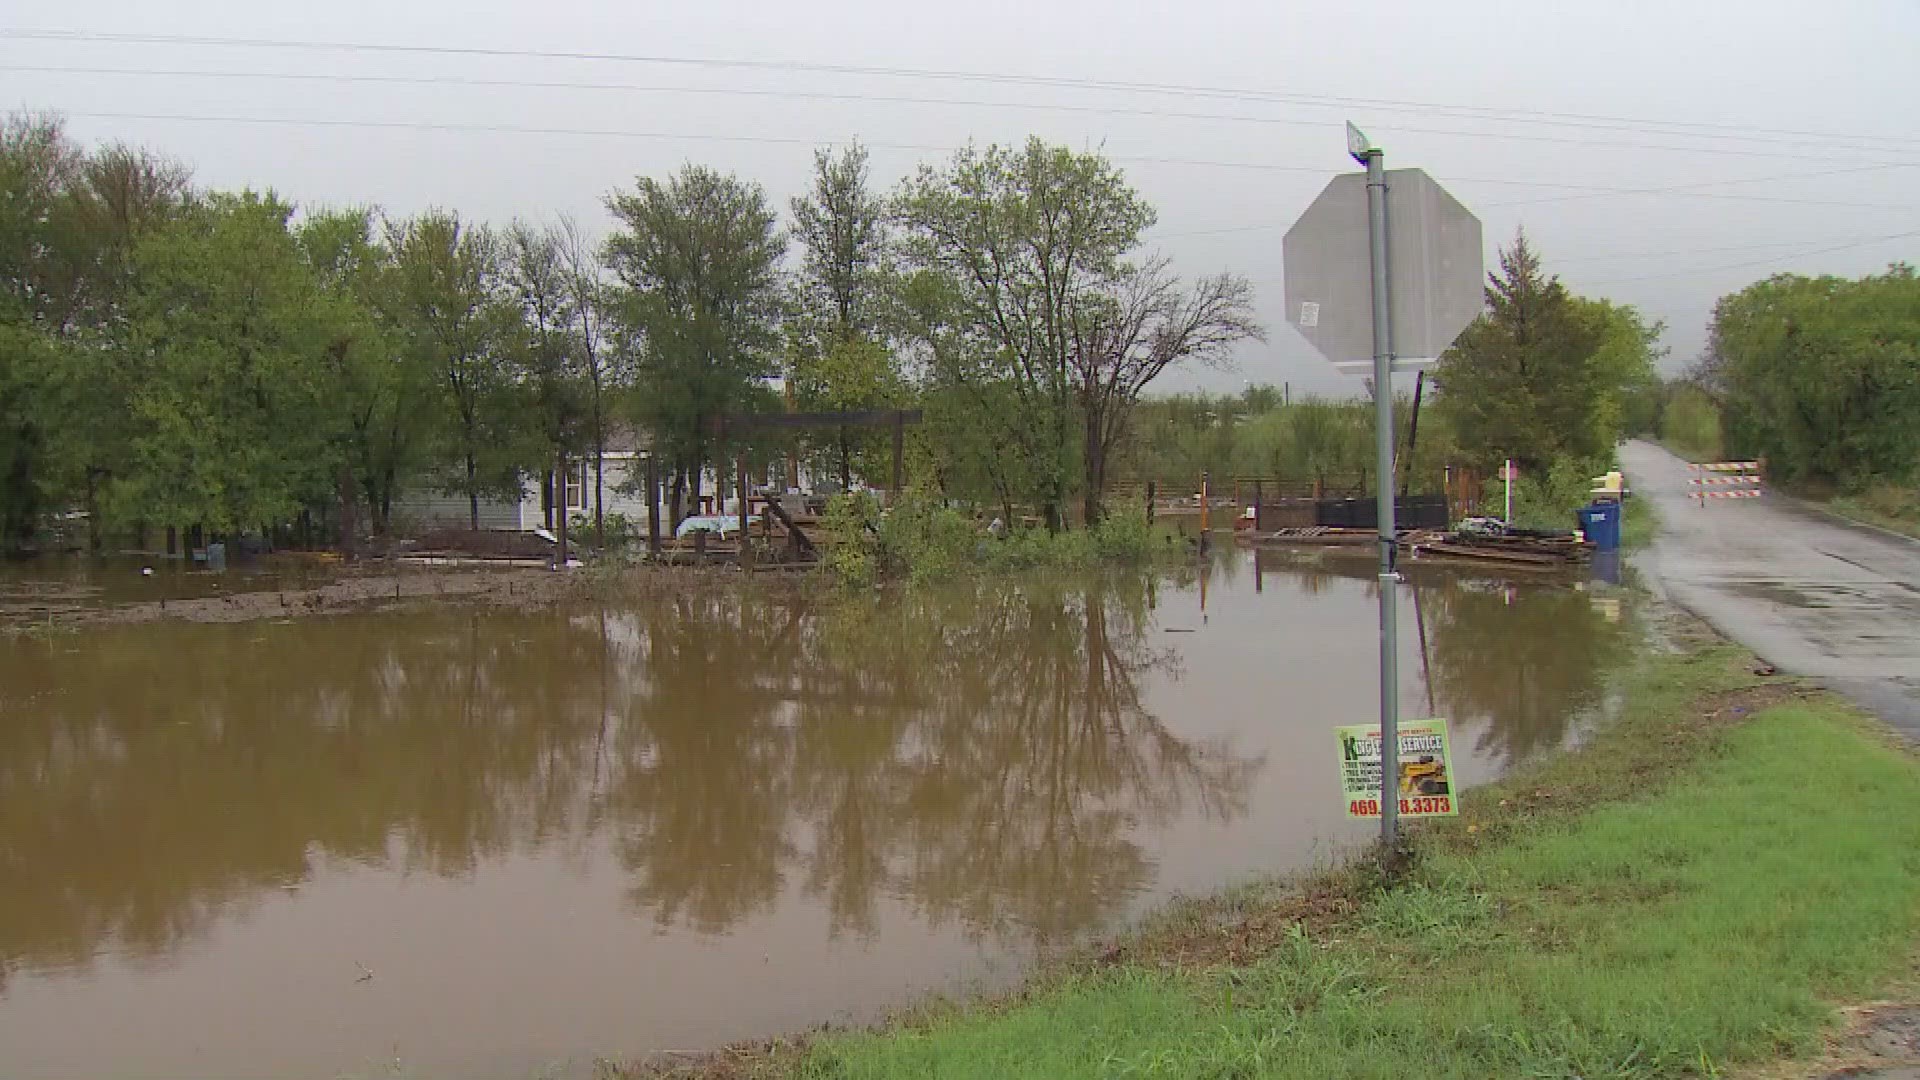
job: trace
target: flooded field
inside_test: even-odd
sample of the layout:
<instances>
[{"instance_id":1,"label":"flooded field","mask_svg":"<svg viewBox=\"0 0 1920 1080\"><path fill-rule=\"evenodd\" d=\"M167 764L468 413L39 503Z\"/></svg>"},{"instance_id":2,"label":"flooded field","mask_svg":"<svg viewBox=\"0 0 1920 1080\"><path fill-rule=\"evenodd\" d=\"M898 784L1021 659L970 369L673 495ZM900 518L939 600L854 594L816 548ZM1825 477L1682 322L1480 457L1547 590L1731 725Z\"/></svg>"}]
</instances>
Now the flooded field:
<instances>
[{"instance_id":1,"label":"flooded field","mask_svg":"<svg viewBox=\"0 0 1920 1080\"><path fill-rule=\"evenodd\" d=\"M1008 984L1039 954L1114 928L1170 896L1323 861L1371 834L1342 815L1331 726L1375 716L1376 608L1365 563L1301 567L1227 550L1202 575L1024 580L897 598L830 599L782 589L718 589L645 602L522 613L438 609L218 625L162 622L0 638L0 1075L35 1077L511 1077L589 1075L596 1057L634 1057L874 1015L891 1004ZM1567 738L1629 646L1617 600L1559 583L1494 583L1422 571L1402 596L1405 710L1452 717L1462 781L1471 785Z\"/></svg>"}]
</instances>

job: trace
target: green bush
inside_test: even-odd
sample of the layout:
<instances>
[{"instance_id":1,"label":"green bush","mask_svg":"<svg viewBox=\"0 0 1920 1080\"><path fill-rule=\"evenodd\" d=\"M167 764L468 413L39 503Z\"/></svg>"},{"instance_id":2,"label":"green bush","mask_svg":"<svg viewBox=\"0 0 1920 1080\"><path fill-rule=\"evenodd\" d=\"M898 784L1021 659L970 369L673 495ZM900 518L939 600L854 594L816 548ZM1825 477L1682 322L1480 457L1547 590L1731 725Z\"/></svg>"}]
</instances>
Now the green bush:
<instances>
[{"instance_id":1,"label":"green bush","mask_svg":"<svg viewBox=\"0 0 1920 1080\"><path fill-rule=\"evenodd\" d=\"M1092 528L1051 533L1041 528L1020 528L996 538L969 515L911 491L884 511L872 497L861 493L831 499L822 527L831 540L825 564L835 578L849 587L866 587L883 580L904 580L917 584L954 579L971 569L1021 570L1041 568L1068 569L1111 563L1142 564L1167 553L1184 550L1168 532L1150 527L1139 514L1112 516Z\"/></svg>"},{"instance_id":2,"label":"green bush","mask_svg":"<svg viewBox=\"0 0 1920 1080\"><path fill-rule=\"evenodd\" d=\"M1512 524L1533 529L1568 531L1577 526L1577 510L1591 501L1592 481L1612 467L1610 462L1563 458L1554 462L1544 474L1523 475L1514 483ZM1498 517L1504 513L1505 486L1497 481L1484 488L1480 513Z\"/></svg>"},{"instance_id":3,"label":"green bush","mask_svg":"<svg viewBox=\"0 0 1920 1080\"><path fill-rule=\"evenodd\" d=\"M605 553L618 553L632 545L641 536L641 530L635 522L624 514L616 512L606 514L604 519L605 537ZM590 514L575 512L569 516L568 535L570 545L582 550L592 547L597 539L594 521Z\"/></svg>"},{"instance_id":4,"label":"green bush","mask_svg":"<svg viewBox=\"0 0 1920 1080\"><path fill-rule=\"evenodd\" d=\"M880 541L879 532L880 512L877 502L866 493L848 493L830 498L821 523L823 531L830 542L826 550L825 565L837 580L849 587L866 587L874 583L880 575Z\"/></svg>"}]
</instances>

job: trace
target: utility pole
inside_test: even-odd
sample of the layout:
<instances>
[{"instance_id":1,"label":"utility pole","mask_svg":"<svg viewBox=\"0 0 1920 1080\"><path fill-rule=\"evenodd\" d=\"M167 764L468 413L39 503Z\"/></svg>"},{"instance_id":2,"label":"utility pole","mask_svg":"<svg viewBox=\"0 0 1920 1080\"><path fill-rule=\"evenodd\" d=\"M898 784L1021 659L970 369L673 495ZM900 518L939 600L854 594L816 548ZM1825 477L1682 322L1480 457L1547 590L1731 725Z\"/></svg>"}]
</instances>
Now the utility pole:
<instances>
[{"instance_id":1,"label":"utility pole","mask_svg":"<svg viewBox=\"0 0 1920 1080\"><path fill-rule=\"evenodd\" d=\"M1383 154L1356 127L1348 125L1349 153L1366 168L1372 302L1374 395L1376 410L1376 484L1379 566L1381 833L1383 856L1390 858L1398 843L1398 695L1397 668L1397 538L1395 517L1394 470L1395 435L1391 375L1394 357L1390 278L1390 247L1387 182Z\"/></svg>"}]
</instances>

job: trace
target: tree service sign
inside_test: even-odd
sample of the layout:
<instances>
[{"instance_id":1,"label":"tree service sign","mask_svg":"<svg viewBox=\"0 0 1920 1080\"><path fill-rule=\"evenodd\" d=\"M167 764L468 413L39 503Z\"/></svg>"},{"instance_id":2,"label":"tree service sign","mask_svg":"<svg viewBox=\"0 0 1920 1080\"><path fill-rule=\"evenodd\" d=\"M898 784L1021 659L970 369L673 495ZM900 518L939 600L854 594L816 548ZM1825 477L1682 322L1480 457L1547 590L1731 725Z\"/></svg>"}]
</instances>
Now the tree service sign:
<instances>
[{"instance_id":1,"label":"tree service sign","mask_svg":"<svg viewBox=\"0 0 1920 1080\"><path fill-rule=\"evenodd\" d=\"M1418 721L1402 721L1399 730L1398 814L1404 818L1455 816L1457 812L1447 721L1441 718ZM1380 733L1377 724L1336 727L1342 751L1342 784L1349 817L1376 818L1380 815L1381 766Z\"/></svg>"}]
</instances>

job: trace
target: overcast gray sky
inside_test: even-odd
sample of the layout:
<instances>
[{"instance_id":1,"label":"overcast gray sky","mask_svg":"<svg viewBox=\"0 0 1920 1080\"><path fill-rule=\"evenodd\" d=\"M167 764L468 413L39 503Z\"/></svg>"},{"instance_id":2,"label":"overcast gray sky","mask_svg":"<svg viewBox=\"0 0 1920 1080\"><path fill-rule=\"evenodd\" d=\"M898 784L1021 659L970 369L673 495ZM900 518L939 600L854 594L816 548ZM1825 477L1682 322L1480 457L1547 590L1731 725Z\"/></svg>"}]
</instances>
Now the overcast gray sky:
<instances>
[{"instance_id":1,"label":"overcast gray sky","mask_svg":"<svg viewBox=\"0 0 1920 1080\"><path fill-rule=\"evenodd\" d=\"M1243 350L1235 373L1182 378L1181 386L1290 382L1297 390L1355 394L1359 382L1335 375L1283 321L1280 237L1332 173L1348 168L1340 123L1355 120L1387 151L1390 167L1424 167L1483 218L1489 255L1523 224L1553 270L1577 291L1632 303L1667 322L1672 367L1697 355L1714 298L1776 271L1859 274L1920 255L1920 3L1915 0L1499 2L981 2L910 5L878 0L736 3L337 1L323 5L197 0L191 4L83 1L19 6L0 18L0 103L64 111L79 139L141 142L187 160L203 185L270 187L302 203L374 203L400 214L441 206L494 222L566 213L601 232L607 190L695 159L761 182L780 203L806 183L810 145L865 140L882 184L966 141L1019 141L1029 133L1114 155L1161 214L1150 240L1189 275L1228 269L1253 279L1273 340ZM415 46L468 53L283 47L264 41ZM931 76L938 72L1077 80L1077 86ZM800 69L807 64L891 69L899 74ZM594 59L528 56L527 51L602 54ZM252 39L246 47L180 38Z\"/></svg>"}]
</instances>

